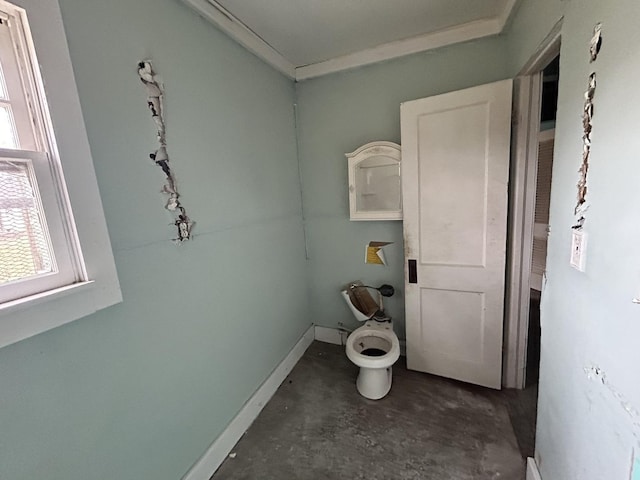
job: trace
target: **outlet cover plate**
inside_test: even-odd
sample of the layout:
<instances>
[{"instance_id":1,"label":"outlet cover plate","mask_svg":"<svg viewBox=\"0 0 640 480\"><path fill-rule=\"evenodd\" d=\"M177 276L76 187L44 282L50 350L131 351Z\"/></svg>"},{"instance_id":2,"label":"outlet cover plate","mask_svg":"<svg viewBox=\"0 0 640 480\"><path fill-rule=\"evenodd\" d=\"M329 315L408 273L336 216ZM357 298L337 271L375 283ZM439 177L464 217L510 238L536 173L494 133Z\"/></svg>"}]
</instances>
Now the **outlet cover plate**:
<instances>
[{"instance_id":1,"label":"outlet cover plate","mask_svg":"<svg viewBox=\"0 0 640 480\"><path fill-rule=\"evenodd\" d=\"M582 272L585 272L587 242L587 234L581 230L572 230L571 252L570 261L570 265L574 268Z\"/></svg>"}]
</instances>

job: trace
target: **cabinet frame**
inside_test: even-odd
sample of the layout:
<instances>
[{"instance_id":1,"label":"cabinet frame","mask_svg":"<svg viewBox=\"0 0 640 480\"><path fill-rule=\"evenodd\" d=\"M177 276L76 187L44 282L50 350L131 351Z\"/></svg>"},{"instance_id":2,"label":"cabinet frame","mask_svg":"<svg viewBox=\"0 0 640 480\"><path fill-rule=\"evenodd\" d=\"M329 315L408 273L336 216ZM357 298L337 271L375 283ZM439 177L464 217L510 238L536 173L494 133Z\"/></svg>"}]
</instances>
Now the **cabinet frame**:
<instances>
[{"instance_id":1,"label":"cabinet frame","mask_svg":"<svg viewBox=\"0 0 640 480\"><path fill-rule=\"evenodd\" d=\"M372 157L386 157L393 161L398 163L401 178L401 146L393 142L383 141L374 141L366 144L360 147L353 152L345 154L348 160L349 204L351 221L371 221L394 220L402 220L403 216L402 207L402 194L400 189L399 194L399 200L400 208L391 210L378 210L362 211L357 209L357 200L358 194L356 180L356 168L362 162Z\"/></svg>"}]
</instances>

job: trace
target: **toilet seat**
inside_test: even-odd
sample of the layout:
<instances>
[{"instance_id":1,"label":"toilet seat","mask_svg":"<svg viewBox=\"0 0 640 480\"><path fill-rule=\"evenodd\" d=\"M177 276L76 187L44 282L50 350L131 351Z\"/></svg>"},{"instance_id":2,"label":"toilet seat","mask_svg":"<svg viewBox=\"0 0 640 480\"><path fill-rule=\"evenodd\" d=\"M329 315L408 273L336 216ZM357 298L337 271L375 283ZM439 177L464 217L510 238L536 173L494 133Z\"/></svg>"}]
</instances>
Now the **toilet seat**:
<instances>
[{"instance_id":1,"label":"toilet seat","mask_svg":"<svg viewBox=\"0 0 640 480\"><path fill-rule=\"evenodd\" d=\"M372 368L376 369L389 367L395 363L399 358L400 354L400 347L398 338L391 327L391 324L386 322L382 323L368 321L364 326L357 329L351 333L346 342L346 354L351 361L358 366L366 368ZM367 342L367 337L381 339L387 342L390 346L385 355L377 356L364 355L358 351L366 350L366 344L358 346L358 342ZM378 342L374 342L373 348L378 348Z\"/></svg>"}]
</instances>

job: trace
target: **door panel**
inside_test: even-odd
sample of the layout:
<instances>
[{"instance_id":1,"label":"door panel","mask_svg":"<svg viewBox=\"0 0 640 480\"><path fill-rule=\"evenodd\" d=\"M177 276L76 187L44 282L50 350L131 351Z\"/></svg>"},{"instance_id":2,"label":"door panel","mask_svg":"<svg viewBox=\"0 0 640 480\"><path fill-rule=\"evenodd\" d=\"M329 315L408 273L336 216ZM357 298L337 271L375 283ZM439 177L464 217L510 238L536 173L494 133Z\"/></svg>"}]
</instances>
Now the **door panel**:
<instances>
[{"instance_id":1,"label":"door panel","mask_svg":"<svg viewBox=\"0 0 640 480\"><path fill-rule=\"evenodd\" d=\"M507 186L508 178L511 98L512 82L509 80L404 103L401 110L403 162L402 166L405 248L406 260L417 259L417 283L409 283L405 275L407 342L407 360L409 368L496 388L501 387L502 339L506 242Z\"/></svg>"},{"instance_id":2,"label":"door panel","mask_svg":"<svg viewBox=\"0 0 640 480\"><path fill-rule=\"evenodd\" d=\"M484 319L484 311L485 295L480 292L469 292L423 288L421 292L421 303L422 309L421 336L425 349L439 353L449 358L457 358L469 362L477 362L482 360L483 354L482 342L477 342L476 339L482 336L483 321L478 322L478 318ZM439 322L439 318L448 318L448 323Z\"/></svg>"},{"instance_id":3,"label":"door panel","mask_svg":"<svg viewBox=\"0 0 640 480\"><path fill-rule=\"evenodd\" d=\"M418 152L428 152L430 161L421 163L419 170L420 188L420 221L421 243L427 247L420 250L421 264L484 266L486 211L486 203L476 201L486 197L486 176L487 170L485 125L487 117L487 104L477 104L418 116ZM451 194L443 195L440 187L446 184L452 188ZM469 133L461 137L456 132L456 128Z\"/></svg>"}]
</instances>

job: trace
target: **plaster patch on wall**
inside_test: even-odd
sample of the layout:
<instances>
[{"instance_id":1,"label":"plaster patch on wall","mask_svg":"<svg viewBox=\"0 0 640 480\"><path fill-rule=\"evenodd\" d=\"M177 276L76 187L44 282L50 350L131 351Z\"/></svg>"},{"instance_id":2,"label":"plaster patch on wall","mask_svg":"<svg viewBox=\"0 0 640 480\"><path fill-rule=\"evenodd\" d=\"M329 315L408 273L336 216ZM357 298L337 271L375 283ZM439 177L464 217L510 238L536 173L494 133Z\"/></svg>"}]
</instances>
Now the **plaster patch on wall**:
<instances>
[{"instance_id":1,"label":"plaster patch on wall","mask_svg":"<svg viewBox=\"0 0 640 480\"><path fill-rule=\"evenodd\" d=\"M138 74L147 91L147 104L157 128L157 140L159 144L159 148L149 155L155 164L161 168L166 177L166 181L162 188L162 192L168 196L165 208L174 214L174 225L177 229L177 236L173 241L179 244L191 238L191 231L194 223L188 216L180 201L180 195L178 191L175 177L169 163L166 141L166 128L164 119L163 88L149 61L143 61L138 63Z\"/></svg>"},{"instance_id":2,"label":"plaster patch on wall","mask_svg":"<svg viewBox=\"0 0 640 480\"><path fill-rule=\"evenodd\" d=\"M602 37L601 33L602 27L602 22L595 24L593 36L590 43L590 61L591 63L596 60L602 45Z\"/></svg>"},{"instance_id":3,"label":"plaster patch on wall","mask_svg":"<svg viewBox=\"0 0 640 480\"><path fill-rule=\"evenodd\" d=\"M575 222L572 228L577 229L582 229L585 221L585 215L589 205L586 200L587 192L587 180L589 165L591 146L592 122L594 111L594 100L597 84L595 70L589 76L587 89L584 94L585 98L582 117L583 123L583 143L582 162L579 171L579 179L577 185L577 203L574 210ZM602 44L602 23L597 23L594 28L594 32L590 44L590 63L594 62L597 58Z\"/></svg>"},{"instance_id":4,"label":"plaster patch on wall","mask_svg":"<svg viewBox=\"0 0 640 480\"><path fill-rule=\"evenodd\" d=\"M589 367L584 367L584 371L590 381L591 380L596 381L603 385L615 399L622 408L628 417L632 420L633 434L640 445L640 413L636 407L616 388L608 382L605 372L598 366L591 366Z\"/></svg>"},{"instance_id":5,"label":"plaster patch on wall","mask_svg":"<svg viewBox=\"0 0 640 480\"><path fill-rule=\"evenodd\" d=\"M585 215L589 205L586 200L587 190L587 180L591 147L592 120L594 111L593 100L595 95L596 85L596 74L594 71L589 77L588 87L585 93L585 101L583 111L583 143L582 162L579 171L579 179L577 185L577 203L574 212L576 221L573 228L579 229L583 226L585 219Z\"/></svg>"}]
</instances>

